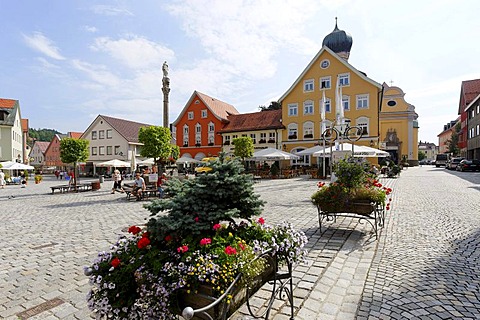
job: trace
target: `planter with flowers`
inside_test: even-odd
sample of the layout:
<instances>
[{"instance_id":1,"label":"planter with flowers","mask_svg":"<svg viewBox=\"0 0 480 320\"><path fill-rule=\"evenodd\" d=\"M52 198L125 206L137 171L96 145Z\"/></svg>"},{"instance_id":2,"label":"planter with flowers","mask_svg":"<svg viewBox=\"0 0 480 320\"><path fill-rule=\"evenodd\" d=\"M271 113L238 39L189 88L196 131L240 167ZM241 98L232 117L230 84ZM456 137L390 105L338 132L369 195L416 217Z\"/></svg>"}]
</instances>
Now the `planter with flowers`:
<instances>
[{"instance_id":1,"label":"planter with flowers","mask_svg":"<svg viewBox=\"0 0 480 320\"><path fill-rule=\"evenodd\" d=\"M333 169L337 180L329 184L321 182L317 183L319 188L311 197L313 204L317 206L319 217L319 225L322 226L322 221L334 221L339 216L352 217L367 221L373 228L376 236L378 237L378 228L384 225L385 211L390 209L391 198L389 196L392 190L383 186L377 181L375 176L370 173L370 164L366 161L363 162L356 159L345 159L336 163Z\"/></svg>"},{"instance_id":2,"label":"planter with flowers","mask_svg":"<svg viewBox=\"0 0 480 320\"><path fill-rule=\"evenodd\" d=\"M295 230L288 224L270 226L262 218L256 219L251 218L260 215L263 203L253 191L252 177L243 173L243 166L236 160L225 160L222 155L218 160L208 163L212 170L191 180L170 179L166 185L170 198L157 200L145 206L151 213L151 218L145 227L130 226L128 236L121 236L108 252L101 252L91 266L84 268L93 287L87 298L90 309L94 311L98 318L127 319L176 319L179 313L187 319L194 317L224 319L243 303L252 293L267 281L276 281L275 289L286 293L293 310L292 284L291 277L292 264L304 259L305 253L303 248L307 240L303 233ZM283 273L279 267L284 263L289 269Z\"/></svg>"}]
</instances>

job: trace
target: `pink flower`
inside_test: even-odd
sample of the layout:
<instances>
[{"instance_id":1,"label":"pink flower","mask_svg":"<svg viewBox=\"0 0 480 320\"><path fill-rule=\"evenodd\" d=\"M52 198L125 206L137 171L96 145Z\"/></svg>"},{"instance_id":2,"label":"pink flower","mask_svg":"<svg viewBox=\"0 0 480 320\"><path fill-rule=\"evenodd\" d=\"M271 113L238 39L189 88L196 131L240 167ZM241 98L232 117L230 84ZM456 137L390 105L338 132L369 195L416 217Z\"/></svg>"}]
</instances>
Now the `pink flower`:
<instances>
[{"instance_id":1,"label":"pink flower","mask_svg":"<svg viewBox=\"0 0 480 320\"><path fill-rule=\"evenodd\" d=\"M199 217L195 217L194 221L195 219L195 222L199 222Z\"/></svg>"},{"instance_id":2,"label":"pink flower","mask_svg":"<svg viewBox=\"0 0 480 320\"><path fill-rule=\"evenodd\" d=\"M221 224L218 223L214 225L213 228L215 231L221 228L222 227Z\"/></svg>"},{"instance_id":3,"label":"pink flower","mask_svg":"<svg viewBox=\"0 0 480 320\"><path fill-rule=\"evenodd\" d=\"M259 224L263 225L265 222L264 218L261 217L257 220Z\"/></svg>"},{"instance_id":4,"label":"pink flower","mask_svg":"<svg viewBox=\"0 0 480 320\"><path fill-rule=\"evenodd\" d=\"M187 245L183 245L183 246L177 248L177 252L180 253L184 253L188 251L188 247Z\"/></svg>"},{"instance_id":5,"label":"pink flower","mask_svg":"<svg viewBox=\"0 0 480 320\"><path fill-rule=\"evenodd\" d=\"M211 239L209 238L204 238L200 240L200 245L203 246L210 244L211 244Z\"/></svg>"},{"instance_id":6,"label":"pink flower","mask_svg":"<svg viewBox=\"0 0 480 320\"><path fill-rule=\"evenodd\" d=\"M237 253L236 249L230 246L227 246L225 249L225 253L228 255L233 255Z\"/></svg>"}]
</instances>

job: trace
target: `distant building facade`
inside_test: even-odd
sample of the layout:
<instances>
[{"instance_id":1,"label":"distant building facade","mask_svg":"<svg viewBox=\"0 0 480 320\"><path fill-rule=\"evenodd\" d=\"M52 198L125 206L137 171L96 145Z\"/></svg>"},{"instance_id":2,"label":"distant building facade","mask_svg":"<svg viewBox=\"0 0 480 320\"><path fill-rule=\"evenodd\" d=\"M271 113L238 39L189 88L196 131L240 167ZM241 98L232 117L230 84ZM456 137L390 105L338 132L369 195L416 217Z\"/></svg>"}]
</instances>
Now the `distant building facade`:
<instances>
[{"instance_id":1,"label":"distant building facade","mask_svg":"<svg viewBox=\"0 0 480 320\"><path fill-rule=\"evenodd\" d=\"M29 155L30 165L34 166L41 169L45 166L45 153L50 143L51 142L41 141L35 141L30 151Z\"/></svg>"},{"instance_id":2,"label":"distant building facade","mask_svg":"<svg viewBox=\"0 0 480 320\"><path fill-rule=\"evenodd\" d=\"M480 160L480 94L476 96L476 98L465 108L465 112L467 115L467 148L466 157L469 159L476 159Z\"/></svg>"},{"instance_id":3,"label":"distant building facade","mask_svg":"<svg viewBox=\"0 0 480 320\"><path fill-rule=\"evenodd\" d=\"M13 161L24 162L26 146L24 135L24 131L22 128L22 122L19 101L11 99L0 99L0 161Z\"/></svg>"}]
</instances>

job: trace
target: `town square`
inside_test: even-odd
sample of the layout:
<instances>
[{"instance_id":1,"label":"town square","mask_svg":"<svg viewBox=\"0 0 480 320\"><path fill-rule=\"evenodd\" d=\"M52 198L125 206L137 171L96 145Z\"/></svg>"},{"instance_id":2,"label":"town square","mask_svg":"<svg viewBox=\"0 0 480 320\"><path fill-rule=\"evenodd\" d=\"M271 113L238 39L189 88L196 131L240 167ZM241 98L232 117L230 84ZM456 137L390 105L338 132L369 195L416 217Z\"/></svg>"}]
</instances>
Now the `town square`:
<instances>
[{"instance_id":1,"label":"town square","mask_svg":"<svg viewBox=\"0 0 480 320\"><path fill-rule=\"evenodd\" d=\"M480 186L480 173L455 173L429 166L405 169L397 179L382 178L381 181L393 189L393 203L377 241L369 225L350 218L342 218L319 229L317 211L310 201L310 196L317 188L318 180L305 177L265 180L255 184L255 190L266 202L263 218L271 222L289 221L309 237L307 263L296 266L294 272L295 286L294 293L295 319L477 319L480 309L478 266L479 261L478 242L478 193ZM61 194L50 194L50 186L57 184L55 177L47 176L44 182L25 187L10 186L0 191L3 225L3 242L0 284L3 293L0 302L0 318L7 319L87 319L92 315L84 300L89 289L88 279L83 273L83 267L91 262L97 251L107 250L119 234L126 234L129 226L144 223L150 213L141 207L144 203L125 201L125 194L110 194L110 181L103 183L99 191ZM284 303L276 302L272 319L289 319L288 307ZM451 189L440 198L436 195L447 187ZM240 309L233 319L244 319Z\"/></svg>"},{"instance_id":2,"label":"town square","mask_svg":"<svg viewBox=\"0 0 480 320\"><path fill-rule=\"evenodd\" d=\"M16 2L0 0L2 47L0 53L0 211L2 238L0 273L0 319L96 319L233 320L272 319L281 320L480 319L480 77L475 40L480 6L476 1L452 2L310 1L196 0L73 2Z\"/></svg>"}]
</instances>

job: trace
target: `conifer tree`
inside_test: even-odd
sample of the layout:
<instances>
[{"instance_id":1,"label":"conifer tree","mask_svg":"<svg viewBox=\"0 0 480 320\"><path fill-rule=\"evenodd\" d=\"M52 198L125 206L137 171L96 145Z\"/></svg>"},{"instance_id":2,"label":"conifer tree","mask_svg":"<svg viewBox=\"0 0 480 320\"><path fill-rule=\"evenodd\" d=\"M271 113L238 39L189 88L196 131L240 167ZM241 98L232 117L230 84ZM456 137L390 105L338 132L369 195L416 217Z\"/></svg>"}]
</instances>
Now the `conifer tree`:
<instances>
[{"instance_id":1,"label":"conifer tree","mask_svg":"<svg viewBox=\"0 0 480 320\"><path fill-rule=\"evenodd\" d=\"M218 160L211 161L208 165L213 170L199 175L194 179L183 180L173 179L167 182L168 193L171 197L167 199L156 200L145 207L152 212L152 217L148 223L148 230L152 237L161 242L167 235L182 239L188 237L205 237L213 233L213 226L223 221L229 221L235 223L235 219L248 219L253 216L260 214L264 202L254 193L252 176L243 173L244 169L240 162L236 159L226 160L222 153ZM166 211L168 215L161 214Z\"/></svg>"}]
</instances>

